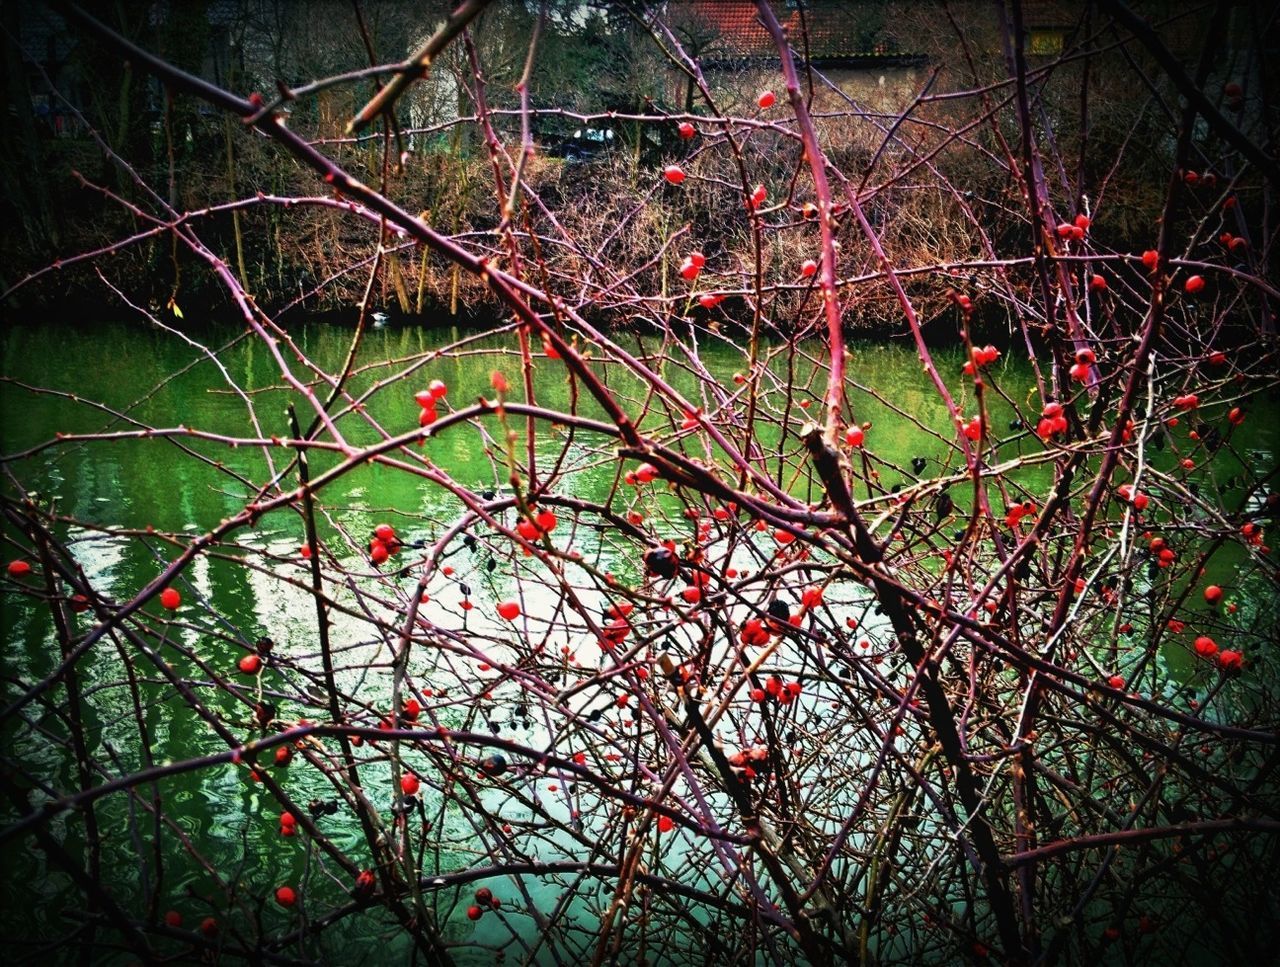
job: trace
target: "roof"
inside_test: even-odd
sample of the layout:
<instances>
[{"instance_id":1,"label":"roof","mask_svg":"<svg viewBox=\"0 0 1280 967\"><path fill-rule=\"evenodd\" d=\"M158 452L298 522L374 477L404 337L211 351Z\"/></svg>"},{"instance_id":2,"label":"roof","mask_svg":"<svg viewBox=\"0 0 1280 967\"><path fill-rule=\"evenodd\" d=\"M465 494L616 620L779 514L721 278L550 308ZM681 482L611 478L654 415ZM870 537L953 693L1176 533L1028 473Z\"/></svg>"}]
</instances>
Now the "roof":
<instances>
[{"instance_id":1,"label":"roof","mask_svg":"<svg viewBox=\"0 0 1280 967\"><path fill-rule=\"evenodd\" d=\"M803 14L792 4L774 3L774 11L796 50L803 53L806 34L810 61L817 63L923 60L923 55L902 50L884 23L883 5L852 0L808 0ZM667 19L690 54L700 57L704 63L777 59L777 50L769 33L760 22L755 0L671 0L667 7Z\"/></svg>"}]
</instances>

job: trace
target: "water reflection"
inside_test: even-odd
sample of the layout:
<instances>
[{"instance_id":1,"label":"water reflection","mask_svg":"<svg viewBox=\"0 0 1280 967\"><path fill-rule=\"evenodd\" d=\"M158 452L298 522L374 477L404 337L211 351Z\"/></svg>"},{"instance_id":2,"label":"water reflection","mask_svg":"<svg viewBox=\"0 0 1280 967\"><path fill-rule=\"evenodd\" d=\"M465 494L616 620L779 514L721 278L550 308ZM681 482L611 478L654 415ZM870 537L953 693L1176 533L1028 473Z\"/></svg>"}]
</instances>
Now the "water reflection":
<instances>
[{"instance_id":1,"label":"water reflection","mask_svg":"<svg viewBox=\"0 0 1280 967\"><path fill-rule=\"evenodd\" d=\"M199 686L199 697L252 736L248 709L262 687L286 719L327 716L317 644L318 620L300 550L303 522L293 508L271 512L186 570L179 585L185 603L165 642L147 642ZM238 510L270 473L262 449L182 438L98 441L53 449L11 467L24 486L86 525L67 524L61 533L97 590L110 600L126 601L171 561L176 549L146 529L193 537ZM47 331L16 327L4 335L5 372L31 385L74 393L156 427L184 425L228 437L249 434L245 404L217 366L183 343L125 326L103 325L78 333L75 353L49 352ZM228 765L165 781L166 814L230 877L240 870L257 887L304 874L304 841L278 837L275 806L247 777L247 767ZM947 444L954 432L913 350L855 346L853 403L888 487L957 463ZM406 669L418 688L450 689L457 681L488 681L513 657L490 605L511 592L517 575L488 567L483 545L450 556L454 575L435 574L419 612L422 623L450 647L465 628L472 651L415 646ZM464 508L449 491L393 467L372 464L341 477L319 496L321 550L353 574L374 574L361 548L376 523L390 519L406 542L433 542ZM142 743L161 761L186 759L226 747L150 667L138 662L146 735L140 741L116 641L107 638L82 665L97 716L88 723L94 743L111 743L121 772L138 768ZM343 579L326 583L338 681L368 708L389 714L393 631L403 620L419 574L412 547L395 563L409 573L378 588ZM417 426L413 392L432 378L444 378L454 407L488 393L494 366L517 372L509 335L482 340L461 356L425 362L414 376L386 385L368 399L368 414L393 433ZM46 442L58 432L120 432L134 427L107 412L0 383L0 405L23 418L5 421L1 437L6 454ZM421 452L463 486L500 491L507 475L502 453L489 449L502 430L488 418L483 431L462 424L432 439ZM262 346L247 339L220 357L228 378L251 398L265 434L286 435L285 405L309 411L281 382ZM7 595L3 615L8 674L28 682L50 674L60 658L47 610ZM554 611L559 598L533 581L521 585L522 623L577 660L564 666L565 681L603 661L598 640ZM398 370L387 361L423 357L449 335L416 328L370 331L350 391L358 396ZM277 658L315 682L299 702L272 692L272 678L215 689L205 668L225 676L260 634L274 638ZM611 443L579 434L567 451L565 492L590 501L608 499L620 471ZM39 728L61 736L58 722L40 720L6 738L11 756L40 766L60 790L78 782L64 747L44 741ZM0 893L5 909L30 911L32 898L14 888L35 885L50 912L74 894L64 879L49 876L42 856L27 848ZM633 583L640 572L635 548L607 532L579 529L571 540L593 566ZM519 681L497 687L486 713L507 737L545 746L554 732L548 723L515 714L524 697ZM552 817L567 821L581 790L568 791L563 777L516 771L526 792ZM326 370L338 370L351 334L342 329L308 324L293 335ZM211 879L183 848L166 852L166 894L177 897L188 884L203 897L215 893ZM465 815L445 815L440 866L451 870L474 860L473 830ZM106 877L123 902L139 901L138 856L120 847L108 852ZM540 359L535 387L542 406L565 409L572 405L562 366ZM1008 357L989 376L1013 400L1034 398L1028 366ZM275 770L299 803L335 794L314 769ZM112 797L99 808L112 843L127 843L134 817L125 797ZM714 341L703 347L702 363L728 388L741 357ZM829 603L859 621L870 643L883 636L884 620L866 613L856 590ZM322 825L344 850L361 855L364 838L346 810ZM546 817L511 804L506 791L486 789L483 801L513 822L543 822ZM361 773L372 801L391 805L390 769L379 761ZM555 905L569 879L529 877L523 885L542 908ZM672 496L623 488L614 501L619 510L675 505ZM373 443L379 436L359 413L345 413L338 424L354 445ZM454 938L500 939L496 926L453 917L446 928ZM975 412L954 352L939 355L965 413ZM1018 471L1016 481L1042 500L1052 469L1044 464ZM691 372L666 360L663 374L688 396L704 398ZM585 890L574 915L586 929L606 895ZM563 433L541 425L537 452L547 460L563 448ZM1273 427L1257 420L1254 458L1271 461ZM609 367L608 382L626 397L639 396L639 386L618 367ZM547 855L576 855L582 844L561 832L548 840ZM1000 397L989 396L992 426L1006 427L1015 411ZM1163 653L1171 676L1192 674L1184 648ZM317 877L316 904L341 898L344 885ZM608 694L583 691L573 702L586 712L608 706ZM1002 457L1039 452L1039 444L1022 436L1001 450ZM825 375L798 358L799 382L821 388ZM347 940L384 932L377 923L352 920ZM1220 480L1242 470L1225 450L1213 467ZM1229 577L1242 552L1228 548L1213 564ZM765 562L747 546L733 566L757 571ZM1246 610L1266 599L1266 589L1239 589ZM338 464L337 454L315 453L312 475ZM341 934L325 938L334 959L343 957ZM517 453L524 454L523 421L514 421ZM445 707L446 725L463 719L465 709ZM570 582L588 585L582 569L566 567ZM520 926L525 942L536 944L536 923ZM610 602L590 594L586 603L598 612ZM91 627L93 616L76 616L79 634ZM676 834L663 848L679 851L687 844ZM1158 469L1173 465L1170 455L1153 455ZM694 648L675 631L671 648ZM780 412L781 393L761 402ZM797 406L790 415L797 425L809 416ZM35 912L36 922L56 920L56 913ZM277 471L290 456L274 451ZM963 485L953 495L967 508Z\"/></svg>"}]
</instances>

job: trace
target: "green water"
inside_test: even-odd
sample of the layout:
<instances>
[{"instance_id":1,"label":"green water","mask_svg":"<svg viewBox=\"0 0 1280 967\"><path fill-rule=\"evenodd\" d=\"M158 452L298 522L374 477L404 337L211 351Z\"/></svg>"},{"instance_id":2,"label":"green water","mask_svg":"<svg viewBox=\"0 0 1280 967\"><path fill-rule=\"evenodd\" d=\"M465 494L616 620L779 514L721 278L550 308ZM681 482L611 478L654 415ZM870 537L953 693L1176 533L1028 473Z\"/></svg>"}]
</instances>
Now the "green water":
<instances>
[{"instance_id":1,"label":"green water","mask_svg":"<svg viewBox=\"0 0 1280 967\"><path fill-rule=\"evenodd\" d=\"M13 327L4 335L3 452L11 457L65 433L128 434L140 426L190 428L230 438L257 438L248 414L256 415L263 436L289 436L285 405L295 403L305 423L312 415L260 341L227 331L193 332L190 338L216 351L219 365L177 335L123 324L82 325L57 332L33 324ZM60 516L56 530L101 595L124 603L174 558L178 542L196 537L242 509L255 490L289 465L289 451L178 435L58 443L7 463L6 491L18 485ZM124 907L143 918L150 888L162 877L159 908L183 911L188 927L214 912L230 926L260 918L264 932L284 932L292 916L255 900L281 882L308 882L308 903L340 902L343 887L298 840L284 841L275 829L275 803L231 764L165 780L164 811L234 890L228 890L168 832L161 865L150 858L151 819L118 796L97 809L108 842L103 877ZM269 512L190 566L177 583L185 604L155 648L187 676L201 682L203 666L227 672L260 634L314 672L316 618L298 548L304 542L302 518L291 508ZM490 373L502 369L519 394L519 358L515 333L482 335L443 328L393 328L367 332L347 391L365 399L368 415L394 434L413 429L419 411L412 394L434 379L446 380L453 407L491 394ZM913 350L904 345L853 346L851 402L884 487L913 482L912 459L924 457L927 477L960 466L946 412ZM375 524L389 521L406 542L433 542L463 509L449 490L401 467L369 464L338 478L318 496L324 558L373 578L361 547ZM390 694L386 644L360 613L395 619L418 577L414 572L378 588L335 588L335 599L353 612L333 617L341 683L375 709ZM4 934L16 943L60 935L79 892L25 839L10 857L0 896ZM653 512L665 497L639 497L622 485L614 441L578 430L569 444L562 428L539 424L536 447L543 476L563 452L557 493ZM115 647L102 641L81 665L93 755L113 759L119 774L142 766L142 745ZM434 578L422 613L439 628L483 632L491 603L513 591L513 575L459 540L447 560L457 572ZM449 427L417 451L462 487L503 492L508 472L501 425L493 416ZM147 746L155 762L178 761L227 748L144 662L137 664ZM697 367L654 335L625 343L715 419L716 384L732 393L741 349L704 332ZM51 673L60 659L48 611L31 598L4 593L5 705L28 683ZM71 754L41 733L64 736L64 727L36 703L2 733L8 754L60 792L78 783ZM798 432L826 385L820 344L767 346L772 372L802 389L789 403L780 388L761 401L772 419ZM1008 351L989 376L1002 393L987 397L1002 459L1043 452L1039 442L1009 428L1015 400L1034 418L1040 407L1029 366ZM306 952L334 962L354 962L375 938L398 957L403 951L394 924L357 916ZM601 412L566 380L562 363L539 358L534 382L539 406L599 419ZM349 328L307 323L290 331L298 349L329 374L339 371L350 344ZM628 577L639 572L633 544L583 529L569 538L597 567ZM465 868L474 860L466 816L441 815L439 872ZM450 890L432 899L447 940L498 940L496 927L468 922ZM596 370L635 418L652 406L637 379L615 361ZM789 434L768 470L783 486L804 494L797 438ZM338 428L355 447L373 443L380 435L360 414L339 408ZM360 856L364 843L355 820L340 815L324 827L347 853ZM937 355L964 413L974 413L955 349ZM289 793L300 803L329 792L311 769L288 773ZM1274 452L1275 422L1257 418L1249 430L1246 458ZM1039 503L1051 481L1051 464L1020 468L1014 479ZM226 717L250 729L244 705L216 688L201 696ZM282 717L325 714L294 693L274 695L269 680L263 697L279 702ZM459 671L418 654L410 675L443 684ZM74 854L83 841L75 819L61 818L51 827ZM530 877L527 886L535 901L554 904L560 886ZM1236 457L1225 451L1212 468L1219 479L1241 472ZM315 453L310 461L313 476L338 463L338 455ZM451 707L440 714L451 725L470 723L472 712ZM512 418L516 455L525 457L524 421ZM672 415L650 409L640 425L666 427ZM291 369L304 380L309 375L287 346L282 348ZM768 427L758 435L765 447L779 446L779 431ZM460 610L466 582L476 612ZM526 918L516 931L534 937L537 928ZM79 632L93 627L88 615L78 615ZM688 453L716 456L687 440ZM957 504L969 507L964 487L956 487Z\"/></svg>"}]
</instances>

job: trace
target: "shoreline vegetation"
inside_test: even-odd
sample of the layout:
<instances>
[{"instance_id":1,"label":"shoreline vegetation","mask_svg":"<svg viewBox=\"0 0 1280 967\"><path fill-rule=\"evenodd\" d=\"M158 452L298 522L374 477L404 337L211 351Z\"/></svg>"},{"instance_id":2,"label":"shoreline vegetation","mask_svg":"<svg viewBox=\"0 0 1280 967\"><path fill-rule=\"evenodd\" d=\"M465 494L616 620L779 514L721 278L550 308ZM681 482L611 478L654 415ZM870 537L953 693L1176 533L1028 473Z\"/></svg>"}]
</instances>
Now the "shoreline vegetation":
<instances>
[{"instance_id":1,"label":"shoreline vegetation","mask_svg":"<svg viewBox=\"0 0 1280 967\"><path fill-rule=\"evenodd\" d=\"M672 35L698 52L706 103L686 71L655 49L652 23L604 4L583 21L552 4L532 70L515 53L537 19L517 3L487 10L470 53L458 45L398 104L395 128L350 134L344 126L366 97L368 80L324 87L314 96L281 98L282 121L354 176L457 243L509 268L508 231L524 259L538 260L547 290L607 328L681 317L750 323L760 314L785 334L819 315L815 278L803 276L803 263L822 254L813 192L796 179L795 120L755 105L756 93L774 83L777 58L728 33L742 26L672 19ZM75 37L57 15L39 7L10 25L15 34L66 53L8 76L9 91L39 108L16 127L1 162L10 230L0 242L2 312L76 303L137 307L163 315L238 311L224 285L170 232L148 193L156 189L265 312L333 312L363 305L402 317L491 318L502 302L480 279L408 239L231 118L213 113L190 93L137 75L91 37ZM1038 243L1022 209L1016 116L990 4L959 4L962 31L936 23L941 5L836 3L858 32L825 41L840 57L817 55L803 91L827 162L849 180L835 192L831 235L846 271L837 273L843 325L849 332L884 336L908 331L896 298L842 195L852 190L922 319L942 318L959 290L973 298L966 316L1012 334L1021 302L1034 300ZM1044 178L1045 201L1090 218L1088 266L1142 279L1139 255L1154 244L1175 149L1165 117L1178 88L1153 69L1151 90L1135 90L1122 57L1087 54L1095 44L1081 23L1028 34L1071 55L1027 57L1038 132L1063 148L1062 164ZM319 42L291 5L268 36L252 18L221 22L195 3L157 24L131 23L139 41L234 89L274 90L281 73L314 78L358 51L358 37ZM1197 164L1196 197L1171 229L1195 231L1205 208L1240 203L1225 226L1235 236L1261 202L1261 179L1247 168L1234 175ZM419 20L402 4L387 2L367 26L372 41L410 37ZM1259 101L1210 89L1218 111L1246 129L1261 122ZM709 260L697 286L683 285L679 264L690 247ZM1181 51L1188 43L1185 18L1173 7L1161 35ZM478 85L464 81L471 56L496 64ZM768 187L758 221L742 200L757 185ZM1241 248L1227 262L1244 273L1256 265L1256 251ZM707 311L695 299L707 291L726 298ZM1152 54L1141 47L1127 54L1140 68ZM688 179L675 186L663 178L673 165ZM129 157L128 172L110 158Z\"/></svg>"}]
</instances>

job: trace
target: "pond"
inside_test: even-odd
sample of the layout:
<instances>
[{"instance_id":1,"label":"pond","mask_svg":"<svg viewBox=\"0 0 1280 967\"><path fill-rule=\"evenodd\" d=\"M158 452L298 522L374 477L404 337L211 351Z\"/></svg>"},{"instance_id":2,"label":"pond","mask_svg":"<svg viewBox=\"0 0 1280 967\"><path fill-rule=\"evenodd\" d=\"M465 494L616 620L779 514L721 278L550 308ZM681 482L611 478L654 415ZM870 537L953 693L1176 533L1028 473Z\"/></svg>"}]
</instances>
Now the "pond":
<instances>
[{"instance_id":1,"label":"pond","mask_svg":"<svg viewBox=\"0 0 1280 967\"><path fill-rule=\"evenodd\" d=\"M16 325L4 333L3 450L8 460L9 480L58 513L58 533L100 595L124 603L159 574L185 543L215 528L278 476L285 489L297 485L290 452L246 444L247 438L291 437L287 403L312 416L261 341L232 331L165 332L108 322L67 327ZM102 880L124 907L142 916L150 897L182 913L188 927L216 913L228 928L283 933L295 914L258 901L282 882L306 885L307 904L339 903L348 885L323 854L278 831L277 806L234 762L165 779L166 846L152 855L151 818L119 796L98 808L106 841ZM245 693L274 705L280 719L325 717L302 517L293 506L268 512L193 563L175 584L184 602L153 647L200 688L204 701L248 734L254 727L242 696L214 684L209 670L228 676L259 636L269 637L297 674L286 683L264 675ZM464 516L457 490L433 480L402 462L364 465L333 480L317 497L319 553L346 576L330 589L337 680L371 723L391 699L393 628L414 597L421 571L413 562ZM550 651L573 648L576 667L597 666L600 651L555 611L555 595L491 547L478 527L457 532L425 588L418 614L441 634L469 644L452 653L414 653L407 677L439 694L509 658L493 605L514 596ZM413 429L421 411L413 396L435 379L448 384L441 414L492 394L491 373L504 371L519 399L520 357L515 332L445 328L376 328L365 333L347 389L364 408L338 407L337 426L354 447ZM912 346L905 343L852 345L850 398L883 489L962 471L950 421ZM144 716L137 722L116 647L103 640L81 667L93 754L113 761L120 772L222 752L227 746L144 662L134 668ZM613 439L540 422L534 443L541 474L556 473L559 494L663 520L661 535L683 541L689 530L663 515L675 496L628 487ZM805 494L809 477L796 474L799 426L819 411L826 375L818 341L764 346L778 390L762 398L770 422L756 437L779 457L762 461L780 487ZM494 495L509 493L508 448L522 462L527 454L524 419L487 417L449 425L416 451L458 488ZM1016 422L1042 406L1024 353L1008 351L989 369L987 403L1002 459L1028 458L1010 477L1021 495L1042 503L1054 476L1039 441ZM33 939L63 932L79 892L27 840L11 854L0 895L4 936ZM744 355L728 338L703 332L696 360L657 334L622 340L714 421L723 393L733 393ZM4 702L56 669L61 658L49 611L28 596L3 596ZM35 705L0 734L8 755L46 778L50 789L32 791L32 803L78 784L74 760L61 743L66 728ZM385 916L367 916L289 951L328 962L400 961L409 943ZM446 940L497 944L514 931L525 946L511 957L536 956L539 922L512 909L500 934L493 919L468 920L470 884L431 895ZM496 724L503 735L534 744L547 742L551 725L529 720L516 683L504 682L481 710L443 703L431 713L453 729ZM630 583L641 579L635 544L599 527L576 527L561 510L568 540L586 565ZM425 813L437 826L439 850L424 860L424 874L452 873L484 857L475 826L455 808L436 813L428 797ZM595 419L601 416L555 360L538 357L532 375L538 406ZM353 337L348 327L308 321L289 331L298 349L329 374L341 371ZM1241 475L1241 459L1269 461L1277 443L1275 422L1259 419L1211 467L1219 482ZM612 361L595 370L645 427L668 425L673 415L652 408L635 376ZM494 893L523 891L519 905L552 909L564 892L560 879L530 875L517 887L493 882ZM943 349L936 356L963 413L976 411L959 349ZM368 562L366 541L379 523L393 526L405 550L381 572ZM359 823L346 811L317 822L351 856L365 849ZM609 898L603 888L578 890L571 915L589 933ZM295 802L330 798L333 791L313 769L286 775ZM873 651L884 622L854 595L831 603L860 618ZM489 788L480 801L515 822L531 822L536 813ZM368 766L366 786L382 807L391 801L389 766ZM575 845L546 835L527 848L533 859L572 855ZM945 527L962 529L971 491L960 482ZM1190 673L1182 648L1167 654L1164 672L1176 686ZM76 818L64 817L54 827L73 853L84 846ZM342 454L318 451L309 458L313 478L338 464ZM572 803L544 790L542 809L567 819ZM1214 574L1229 575L1240 560L1229 551L1212 559ZM204 435L134 435L147 428L191 427ZM492 951L457 951L459 963L491 963ZM764 566L751 547L742 547L742 567ZM44 447L60 433L97 437ZM1150 453L1154 467L1170 469L1174 455ZM79 634L93 627L92 614L77 614ZM212 872L238 885L228 895ZM893 505L881 491L877 513Z\"/></svg>"}]
</instances>

